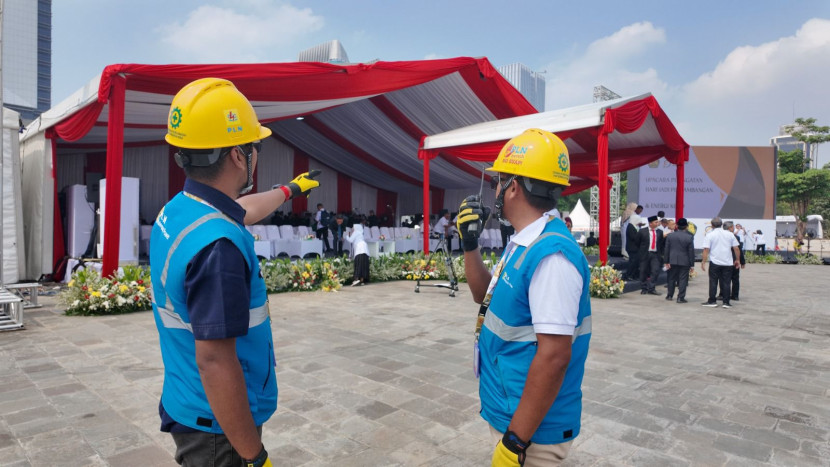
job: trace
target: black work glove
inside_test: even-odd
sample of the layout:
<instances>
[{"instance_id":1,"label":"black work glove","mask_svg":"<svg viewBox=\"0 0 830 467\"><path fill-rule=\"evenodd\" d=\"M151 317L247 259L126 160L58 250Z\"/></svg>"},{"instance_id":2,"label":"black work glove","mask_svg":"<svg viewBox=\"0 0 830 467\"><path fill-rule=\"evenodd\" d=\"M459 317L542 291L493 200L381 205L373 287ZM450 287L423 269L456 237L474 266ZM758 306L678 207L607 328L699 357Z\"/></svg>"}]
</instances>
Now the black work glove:
<instances>
[{"instance_id":1,"label":"black work glove","mask_svg":"<svg viewBox=\"0 0 830 467\"><path fill-rule=\"evenodd\" d=\"M464 252L474 251L479 245L478 241L482 230L484 221L489 217L490 212L489 208L482 206L478 195L471 195L464 199L460 206L456 225Z\"/></svg>"}]
</instances>

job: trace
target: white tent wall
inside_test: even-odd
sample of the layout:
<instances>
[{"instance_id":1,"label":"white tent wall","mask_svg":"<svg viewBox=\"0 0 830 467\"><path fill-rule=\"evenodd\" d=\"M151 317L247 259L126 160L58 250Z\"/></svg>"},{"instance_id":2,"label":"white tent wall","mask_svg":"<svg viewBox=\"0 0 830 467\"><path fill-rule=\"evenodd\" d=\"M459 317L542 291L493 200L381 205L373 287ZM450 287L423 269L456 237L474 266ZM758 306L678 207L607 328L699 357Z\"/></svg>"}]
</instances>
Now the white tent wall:
<instances>
[{"instance_id":1,"label":"white tent wall","mask_svg":"<svg viewBox=\"0 0 830 467\"><path fill-rule=\"evenodd\" d=\"M317 204L322 203L327 211L331 213L336 213L337 209L337 172L333 169L323 164L316 159L310 158L309 163L309 170L319 170L322 172L314 179L320 182L320 187L311 192L308 198L307 210L313 214L317 211ZM295 176L289 172L284 175L285 179L282 183L286 183ZM265 187L260 188L262 191Z\"/></svg>"},{"instance_id":2,"label":"white tent wall","mask_svg":"<svg viewBox=\"0 0 830 467\"><path fill-rule=\"evenodd\" d=\"M56 171L58 192L62 192L66 187L78 184L85 185L84 175L87 155L83 152L78 154L59 154L57 157L57 166Z\"/></svg>"},{"instance_id":3,"label":"white tent wall","mask_svg":"<svg viewBox=\"0 0 830 467\"><path fill-rule=\"evenodd\" d=\"M352 180L352 206L354 210L360 214L368 216L370 210L375 211L377 204L377 189L369 186L356 180Z\"/></svg>"},{"instance_id":4,"label":"white tent wall","mask_svg":"<svg viewBox=\"0 0 830 467\"><path fill-rule=\"evenodd\" d=\"M134 177L139 179L139 217L143 225L152 224L161 209L168 200L168 178L169 172L168 167L169 147L165 145L159 146L128 148L124 148L123 171L123 177ZM58 165L62 164L59 157Z\"/></svg>"},{"instance_id":5,"label":"white tent wall","mask_svg":"<svg viewBox=\"0 0 830 467\"><path fill-rule=\"evenodd\" d=\"M45 136L44 131L22 142L20 149L22 170L22 198L23 206L22 215L24 231L25 255L25 279L38 279L45 273L51 273L53 268L52 259L53 254L54 184L52 177L52 150L51 143Z\"/></svg>"},{"instance_id":6,"label":"white tent wall","mask_svg":"<svg viewBox=\"0 0 830 467\"><path fill-rule=\"evenodd\" d=\"M2 258L2 277L5 284L18 282L25 274L24 247L22 217L19 140L19 113L9 109L3 108L2 149L2 189L0 211L3 221L3 228L1 233L3 253Z\"/></svg>"},{"instance_id":7,"label":"white tent wall","mask_svg":"<svg viewBox=\"0 0 830 467\"><path fill-rule=\"evenodd\" d=\"M288 183L294 176L293 171L294 157L294 153L293 149L274 138L266 138L262 143L262 154L258 156L257 169L257 185L258 191L265 191L275 184L279 183L284 184ZM290 212L291 202L282 205L279 210L285 213Z\"/></svg>"}]
</instances>

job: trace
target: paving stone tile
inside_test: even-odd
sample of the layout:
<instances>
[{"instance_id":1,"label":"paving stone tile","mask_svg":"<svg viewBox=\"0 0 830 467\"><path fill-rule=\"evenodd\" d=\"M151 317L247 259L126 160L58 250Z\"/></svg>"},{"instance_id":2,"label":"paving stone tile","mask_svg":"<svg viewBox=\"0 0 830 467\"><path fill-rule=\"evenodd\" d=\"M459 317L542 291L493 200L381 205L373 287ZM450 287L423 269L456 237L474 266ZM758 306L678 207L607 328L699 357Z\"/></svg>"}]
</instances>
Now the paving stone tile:
<instances>
[{"instance_id":1,"label":"paving stone tile","mask_svg":"<svg viewBox=\"0 0 830 467\"><path fill-rule=\"evenodd\" d=\"M166 466L174 466L178 465L170 454L164 450L156 446L144 446L132 450L123 452L112 456L106 459L110 465L115 466L141 465Z\"/></svg>"}]
</instances>

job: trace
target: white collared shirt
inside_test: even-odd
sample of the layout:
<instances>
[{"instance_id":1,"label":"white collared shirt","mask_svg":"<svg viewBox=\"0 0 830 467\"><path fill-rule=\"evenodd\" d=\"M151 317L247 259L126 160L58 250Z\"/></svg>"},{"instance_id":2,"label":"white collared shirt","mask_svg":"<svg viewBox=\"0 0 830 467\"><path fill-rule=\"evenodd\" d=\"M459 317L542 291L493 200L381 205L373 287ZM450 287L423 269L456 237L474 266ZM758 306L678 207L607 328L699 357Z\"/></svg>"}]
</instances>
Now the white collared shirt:
<instances>
[{"instance_id":1,"label":"white collared shirt","mask_svg":"<svg viewBox=\"0 0 830 467\"><path fill-rule=\"evenodd\" d=\"M536 333L542 334L573 335L577 321L583 283L582 277L576 267L560 252L546 257L540 262L532 276L528 294L533 326ZM536 239L542 232L549 217L555 217L555 213L550 211L511 237L510 243L526 247ZM556 222L563 222L557 217ZM504 250L509 251L510 246Z\"/></svg>"},{"instance_id":2,"label":"white collared shirt","mask_svg":"<svg viewBox=\"0 0 830 467\"><path fill-rule=\"evenodd\" d=\"M718 227L707 233L704 239L704 249L709 249L709 261L715 265L724 266L730 266L734 264L734 260L732 254L732 247L739 247L738 240L732 232Z\"/></svg>"}]
</instances>

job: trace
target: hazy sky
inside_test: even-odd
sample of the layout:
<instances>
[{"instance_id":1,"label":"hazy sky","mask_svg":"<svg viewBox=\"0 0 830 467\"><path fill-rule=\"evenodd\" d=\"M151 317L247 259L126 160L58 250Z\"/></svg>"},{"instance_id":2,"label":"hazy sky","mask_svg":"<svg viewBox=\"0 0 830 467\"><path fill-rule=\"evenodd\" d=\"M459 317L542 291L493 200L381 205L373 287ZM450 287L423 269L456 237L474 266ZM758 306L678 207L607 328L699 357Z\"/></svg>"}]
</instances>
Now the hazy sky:
<instances>
[{"instance_id":1,"label":"hazy sky","mask_svg":"<svg viewBox=\"0 0 830 467\"><path fill-rule=\"evenodd\" d=\"M792 122L793 117L816 117L821 125L830 125L830 0L780 1L606 1L578 2L530 0L494 1L295 0L288 2L265 0L210 1L176 0L53 0L53 101L54 106L98 74L109 63L216 63L296 61L298 51L334 39L340 40L352 62L411 60L485 55L497 67L518 61L547 76L546 111L591 102L593 86L602 84L624 97L651 91L686 140L693 145L768 145L780 125Z\"/></svg>"}]
</instances>

